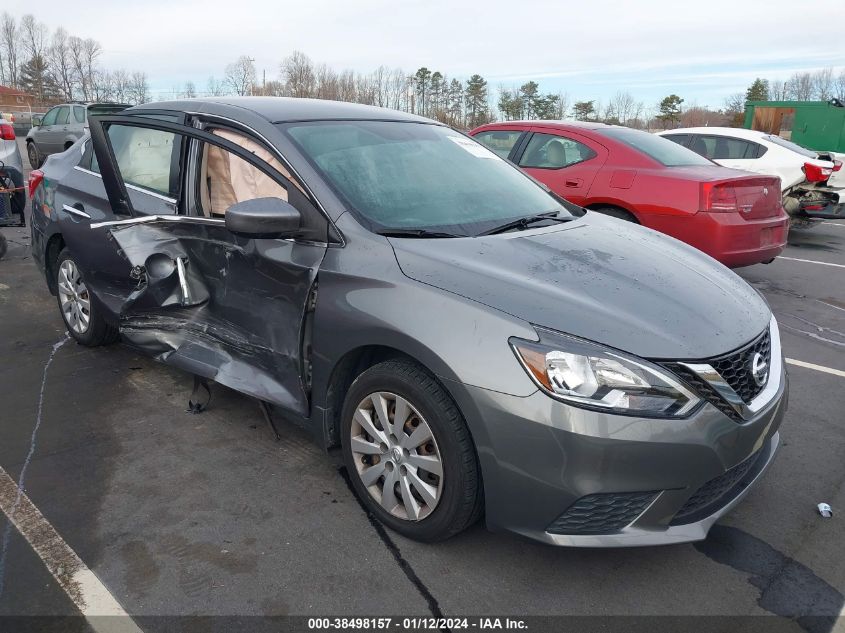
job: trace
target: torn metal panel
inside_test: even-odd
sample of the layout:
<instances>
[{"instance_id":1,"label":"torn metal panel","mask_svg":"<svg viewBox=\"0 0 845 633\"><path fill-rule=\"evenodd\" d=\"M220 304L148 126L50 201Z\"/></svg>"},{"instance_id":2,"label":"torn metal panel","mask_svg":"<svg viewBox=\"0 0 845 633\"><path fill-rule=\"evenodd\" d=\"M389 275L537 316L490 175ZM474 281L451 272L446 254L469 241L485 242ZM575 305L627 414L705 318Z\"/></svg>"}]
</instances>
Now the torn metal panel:
<instances>
[{"instance_id":1,"label":"torn metal panel","mask_svg":"<svg viewBox=\"0 0 845 633\"><path fill-rule=\"evenodd\" d=\"M120 311L120 330L125 340L167 363L303 415L308 413L308 392L301 378L303 324L310 293L326 247L279 240L249 240L235 237L221 224L199 224L162 221L112 225L109 229L131 267L138 284L125 299Z\"/></svg>"}]
</instances>

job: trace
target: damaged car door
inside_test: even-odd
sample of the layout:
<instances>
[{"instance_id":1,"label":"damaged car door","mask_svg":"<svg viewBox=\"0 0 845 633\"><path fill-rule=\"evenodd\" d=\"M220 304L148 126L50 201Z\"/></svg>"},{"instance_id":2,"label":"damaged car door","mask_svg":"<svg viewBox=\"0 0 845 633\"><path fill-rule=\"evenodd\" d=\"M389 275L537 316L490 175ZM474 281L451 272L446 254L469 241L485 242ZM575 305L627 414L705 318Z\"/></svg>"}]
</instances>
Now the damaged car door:
<instances>
[{"instance_id":1,"label":"damaged car door","mask_svg":"<svg viewBox=\"0 0 845 633\"><path fill-rule=\"evenodd\" d=\"M90 225L93 231L108 231L121 255L129 262L131 280L119 311L119 328L124 340L169 364L304 416L308 411L308 392L307 323L313 310L316 275L327 246L328 221L269 148L241 131L214 128L195 122L206 129L134 116L91 117L92 142L111 207L125 212L128 218ZM126 190L127 181L112 142L114 128L157 130L175 134L189 147L180 164L181 194L177 214L145 215L136 213Z\"/></svg>"}]
</instances>

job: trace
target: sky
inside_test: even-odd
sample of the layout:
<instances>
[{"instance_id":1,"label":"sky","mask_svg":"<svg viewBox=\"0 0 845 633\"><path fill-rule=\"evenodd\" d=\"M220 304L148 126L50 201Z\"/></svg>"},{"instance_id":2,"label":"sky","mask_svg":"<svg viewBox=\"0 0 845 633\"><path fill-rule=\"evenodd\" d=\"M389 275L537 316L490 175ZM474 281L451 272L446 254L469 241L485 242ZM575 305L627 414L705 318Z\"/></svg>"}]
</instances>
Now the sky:
<instances>
[{"instance_id":1,"label":"sky","mask_svg":"<svg viewBox=\"0 0 845 633\"><path fill-rule=\"evenodd\" d=\"M439 0L308 0L296 3L268 0L145 0L136 3L40 0L29 9L51 29L62 25L72 34L97 39L102 45L104 67L146 71L153 93L167 98L169 92L189 79L202 92L210 75L222 79L226 65L242 54L254 58L259 78L277 79L281 60L296 49L335 68L368 72L382 65L412 72L421 66L463 79L476 72L486 78L491 88L518 86L528 80L538 81L542 92L566 92L572 101L590 99L606 100L622 89L649 106L671 93L678 93L688 105L722 107L725 96L744 91L756 76L783 80L795 72L829 67L845 69L845 3L841 0L709 0L702 2L653 0L580 2L542 0L454 2Z\"/></svg>"}]
</instances>

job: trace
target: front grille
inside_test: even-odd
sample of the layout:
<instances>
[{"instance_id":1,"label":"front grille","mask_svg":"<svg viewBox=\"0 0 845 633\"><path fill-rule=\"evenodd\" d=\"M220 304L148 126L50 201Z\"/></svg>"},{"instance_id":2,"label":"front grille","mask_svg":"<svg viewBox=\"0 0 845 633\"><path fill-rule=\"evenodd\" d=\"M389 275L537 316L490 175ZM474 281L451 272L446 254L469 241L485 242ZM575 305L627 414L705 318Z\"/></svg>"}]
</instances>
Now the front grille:
<instances>
[{"instance_id":1,"label":"front grille","mask_svg":"<svg viewBox=\"0 0 845 633\"><path fill-rule=\"evenodd\" d=\"M617 493L608 493L587 495L579 499L573 504L547 528L547 532L555 534L610 534L618 532L637 518L659 492Z\"/></svg>"},{"instance_id":2,"label":"front grille","mask_svg":"<svg viewBox=\"0 0 845 633\"><path fill-rule=\"evenodd\" d=\"M725 415L736 422L745 422L739 413L726 401L703 379L691 370L679 364L667 364L668 367L679 376L689 385L702 397Z\"/></svg>"},{"instance_id":3,"label":"front grille","mask_svg":"<svg viewBox=\"0 0 845 633\"><path fill-rule=\"evenodd\" d=\"M765 385L758 385L754 379L751 369L753 359L758 352L766 363L766 367L770 367L771 357L771 341L768 329L753 343L738 351L712 360L709 363L748 405L762 390Z\"/></svg>"},{"instance_id":4,"label":"front grille","mask_svg":"<svg viewBox=\"0 0 845 633\"><path fill-rule=\"evenodd\" d=\"M768 328L752 342L741 349L722 356L695 362L710 364L747 405L762 391L766 383L761 386L756 383L752 371L752 363L756 354L760 353L764 360L767 368L771 368L771 336ZM704 379L681 363L663 363L664 366L679 376L697 392L700 396L713 405L728 417L737 422L743 422L741 415Z\"/></svg>"},{"instance_id":5,"label":"front grille","mask_svg":"<svg viewBox=\"0 0 845 633\"><path fill-rule=\"evenodd\" d=\"M670 525L690 523L710 515L716 510L724 496L740 484L753 468L761 456L762 452L758 451L742 462L701 486L686 502L671 521Z\"/></svg>"}]
</instances>

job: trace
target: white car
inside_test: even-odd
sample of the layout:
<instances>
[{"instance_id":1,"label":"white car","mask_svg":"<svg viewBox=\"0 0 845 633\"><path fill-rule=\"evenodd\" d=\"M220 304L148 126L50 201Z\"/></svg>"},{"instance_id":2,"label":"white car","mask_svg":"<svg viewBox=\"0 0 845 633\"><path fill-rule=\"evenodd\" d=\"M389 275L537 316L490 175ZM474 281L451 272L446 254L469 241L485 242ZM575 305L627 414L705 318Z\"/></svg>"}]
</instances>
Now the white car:
<instances>
[{"instance_id":1,"label":"white car","mask_svg":"<svg viewBox=\"0 0 845 633\"><path fill-rule=\"evenodd\" d=\"M842 177L842 162L829 153L821 153L808 149L775 135L749 129L718 127L678 128L657 133L724 166L779 177L781 181L785 210L800 224L806 224L815 219L845 217L845 189L835 181Z\"/></svg>"}]
</instances>

